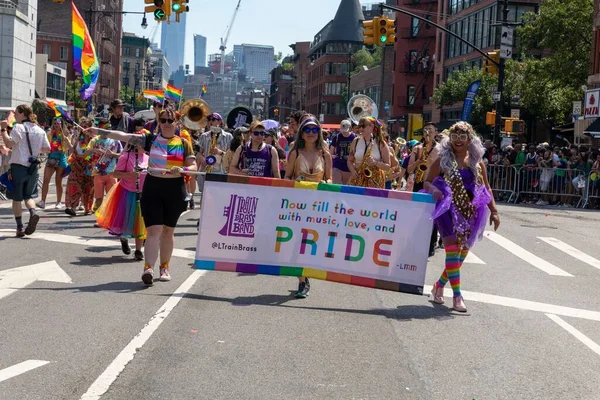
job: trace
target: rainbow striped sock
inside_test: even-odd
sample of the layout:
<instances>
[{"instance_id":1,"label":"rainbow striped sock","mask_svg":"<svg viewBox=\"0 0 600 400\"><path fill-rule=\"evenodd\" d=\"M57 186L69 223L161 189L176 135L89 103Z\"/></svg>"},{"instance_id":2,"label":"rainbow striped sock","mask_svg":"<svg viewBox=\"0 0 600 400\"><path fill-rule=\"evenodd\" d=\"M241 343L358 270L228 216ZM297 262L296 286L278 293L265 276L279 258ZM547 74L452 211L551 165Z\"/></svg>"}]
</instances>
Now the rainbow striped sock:
<instances>
[{"instance_id":1,"label":"rainbow striped sock","mask_svg":"<svg viewBox=\"0 0 600 400\"><path fill-rule=\"evenodd\" d=\"M460 268L460 256L461 254L459 246L456 244L453 244L445 246L446 256L445 269L439 279L437 283L437 287L444 287L449 280L452 286L452 276L450 272Z\"/></svg>"},{"instance_id":2,"label":"rainbow striped sock","mask_svg":"<svg viewBox=\"0 0 600 400\"><path fill-rule=\"evenodd\" d=\"M462 248L460 254L460 261L461 265L463 264L469 252L469 249L465 248Z\"/></svg>"}]
</instances>

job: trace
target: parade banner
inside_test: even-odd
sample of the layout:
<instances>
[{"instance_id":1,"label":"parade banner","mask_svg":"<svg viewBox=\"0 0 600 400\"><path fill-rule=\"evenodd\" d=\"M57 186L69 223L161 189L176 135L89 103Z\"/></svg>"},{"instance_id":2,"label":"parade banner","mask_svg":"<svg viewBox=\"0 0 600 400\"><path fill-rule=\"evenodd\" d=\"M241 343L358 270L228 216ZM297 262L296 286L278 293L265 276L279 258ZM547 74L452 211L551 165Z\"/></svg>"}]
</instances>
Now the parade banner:
<instances>
[{"instance_id":1,"label":"parade banner","mask_svg":"<svg viewBox=\"0 0 600 400\"><path fill-rule=\"evenodd\" d=\"M348 284L422 295L427 263L434 205L433 197L428 194L394 191L319 183L213 174L207 174L202 199L202 210L195 261L196 269L287 276L301 276Z\"/></svg>"}]
</instances>

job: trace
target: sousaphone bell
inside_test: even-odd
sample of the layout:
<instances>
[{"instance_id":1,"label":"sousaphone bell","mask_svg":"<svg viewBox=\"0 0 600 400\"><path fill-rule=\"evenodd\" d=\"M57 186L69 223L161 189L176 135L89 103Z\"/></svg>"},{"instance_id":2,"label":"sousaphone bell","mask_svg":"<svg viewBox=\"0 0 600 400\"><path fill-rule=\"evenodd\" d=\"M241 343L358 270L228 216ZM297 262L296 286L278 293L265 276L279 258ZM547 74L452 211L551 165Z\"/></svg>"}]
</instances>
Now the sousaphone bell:
<instances>
[{"instance_id":1,"label":"sousaphone bell","mask_svg":"<svg viewBox=\"0 0 600 400\"><path fill-rule=\"evenodd\" d=\"M357 124L361 118L368 117L378 118L378 108L375 102L369 97L363 94L359 94L352 97L347 105L347 111L349 116L351 120Z\"/></svg>"},{"instance_id":2,"label":"sousaphone bell","mask_svg":"<svg viewBox=\"0 0 600 400\"><path fill-rule=\"evenodd\" d=\"M184 126L188 129L198 131L205 127L207 123L207 118L212 112L207 102L201 99L190 99L183 103L180 109Z\"/></svg>"}]
</instances>

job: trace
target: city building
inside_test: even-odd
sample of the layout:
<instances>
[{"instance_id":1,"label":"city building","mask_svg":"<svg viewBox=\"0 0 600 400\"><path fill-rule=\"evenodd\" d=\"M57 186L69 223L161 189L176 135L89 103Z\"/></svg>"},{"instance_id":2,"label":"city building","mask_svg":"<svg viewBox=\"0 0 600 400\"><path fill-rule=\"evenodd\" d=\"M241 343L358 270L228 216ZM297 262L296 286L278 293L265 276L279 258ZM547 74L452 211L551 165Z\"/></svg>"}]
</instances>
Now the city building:
<instances>
[{"instance_id":1,"label":"city building","mask_svg":"<svg viewBox=\"0 0 600 400\"><path fill-rule=\"evenodd\" d=\"M203 85L207 85L210 81L211 77L210 73L206 74L199 74L189 75L185 77L185 81L181 87L182 89L182 96L186 99L198 98L202 97L201 90Z\"/></svg>"},{"instance_id":2,"label":"city building","mask_svg":"<svg viewBox=\"0 0 600 400\"><path fill-rule=\"evenodd\" d=\"M242 45L235 45L234 44L232 53L233 57L233 66L234 70L238 71L238 72L244 69L243 54L243 49Z\"/></svg>"},{"instance_id":3,"label":"city building","mask_svg":"<svg viewBox=\"0 0 600 400\"><path fill-rule=\"evenodd\" d=\"M48 55L44 54L36 54L35 90L36 98L47 101L54 101L57 105L67 106L66 99L66 83L67 73L66 69L48 62Z\"/></svg>"},{"instance_id":4,"label":"city building","mask_svg":"<svg viewBox=\"0 0 600 400\"><path fill-rule=\"evenodd\" d=\"M573 132L574 136L573 143L577 144L588 142L592 142L594 146L600 145L600 64L600 0L594 0L593 37L593 41L592 50L590 58L590 71L587 82L587 90L582 102L579 112L579 118L574 114ZM563 128L559 134L564 135L565 133Z\"/></svg>"},{"instance_id":5,"label":"city building","mask_svg":"<svg viewBox=\"0 0 600 400\"><path fill-rule=\"evenodd\" d=\"M382 75L382 66L379 65L369 69L369 68L359 66L359 72L351 75L350 84L350 95L364 94L374 100L378 108L378 119L385 121L389 121L392 101L393 89L394 48L391 45L384 48L386 53L384 59L384 70ZM384 89L381 91L382 85Z\"/></svg>"},{"instance_id":6,"label":"city building","mask_svg":"<svg viewBox=\"0 0 600 400\"><path fill-rule=\"evenodd\" d=\"M502 17L501 8L496 0L439 0L437 8L437 19L438 23L484 51L492 51L499 48L500 42L500 27L498 23ZM452 71L464 69L464 65L482 67L482 56L471 47L443 32L438 32L436 39L435 52L430 56L434 58L434 88L438 86L447 79ZM459 120L463 102L454 105L440 108L433 104L423 104L423 114L434 122ZM509 3L508 21L512 23L521 22L523 15L528 12L537 12L539 0L523 0Z\"/></svg>"},{"instance_id":7,"label":"city building","mask_svg":"<svg viewBox=\"0 0 600 400\"><path fill-rule=\"evenodd\" d=\"M122 54L121 58L122 62L121 76L121 85L125 87L133 89L133 95L136 96L143 90L147 88L145 76L148 52L150 44L149 39L139 37L132 33L124 32L122 38ZM131 99L122 99L127 103Z\"/></svg>"},{"instance_id":8,"label":"city building","mask_svg":"<svg viewBox=\"0 0 600 400\"><path fill-rule=\"evenodd\" d=\"M75 4L85 21L95 46L100 65L100 74L95 92L92 98L92 103L96 105L109 104L111 100L119 97L120 82L122 21L123 1L119 0L106 1L102 0L74 0ZM67 81L78 79L73 69L72 50L72 21L71 2L58 3L46 0L38 2L38 10L34 17L38 20L37 45L37 54L48 54L50 63L66 63L67 75Z\"/></svg>"},{"instance_id":9,"label":"city building","mask_svg":"<svg viewBox=\"0 0 600 400\"><path fill-rule=\"evenodd\" d=\"M293 51L293 57L292 61L293 65L292 100L292 108L296 110L304 110L306 103L306 101L307 69L308 71L309 60L308 56L311 42L297 42L289 46Z\"/></svg>"},{"instance_id":10,"label":"city building","mask_svg":"<svg viewBox=\"0 0 600 400\"><path fill-rule=\"evenodd\" d=\"M207 51L207 38L201 35L194 34L193 39L194 37L194 68L199 67L206 67L207 65L206 61Z\"/></svg>"},{"instance_id":11,"label":"city building","mask_svg":"<svg viewBox=\"0 0 600 400\"><path fill-rule=\"evenodd\" d=\"M152 72L152 79L149 84L148 88L154 90L160 90L166 88L169 81L170 75L170 67L168 62L165 56L161 50L155 50L148 56L150 63L149 68Z\"/></svg>"},{"instance_id":12,"label":"city building","mask_svg":"<svg viewBox=\"0 0 600 400\"><path fill-rule=\"evenodd\" d=\"M315 35L310 47L308 55L310 59L307 70L306 104L304 108L308 112L317 115L324 124L330 124L334 127L339 127L339 122L347 116L343 93L348 91L350 76L350 64L352 55L363 47L363 31L362 22L364 18L361 5L359 0L341 0L340 5L333 20L327 24Z\"/></svg>"},{"instance_id":13,"label":"city building","mask_svg":"<svg viewBox=\"0 0 600 400\"><path fill-rule=\"evenodd\" d=\"M267 111L268 118L285 122L287 117L291 114L291 110L293 110L293 75L294 73L292 61L294 56L290 56L283 59L281 64L272 70L270 79L271 83L270 87L269 104L268 113Z\"/></svg>"},{"instance_id":14,"label":"city building","mask_svg":"<svg viewBox=\"0 0 600 400\"><path fill-rule=\"evenodd\" d=\"M16 1L12 0L5 0L0 3L0 86L0 107L9 107L13 108L23 103L31 104L35 96L36 52L35 46L36 36L37 0Z\"/></svg>"},{"instance_id":15,"label":"city building","mask_svg":"<svg viewBox=\"0 0 600 400\"><path fill-rule=\"evenodd\" d=\"M270 83L270 72L276 65L274 58L274 47L266 45L246 44L242 44L241 67L240 69L245 73L247 81L252 82L268 84ZM236 54L234 48L234 59Z\"/></svg>"},{"instance_id":16,"label":"city building","mask_svg":"<svg viewBox=\"0 0 600 400\"><path fill-rule=\"evenodd\" d=\"M237 105L236 101L237 93L241 90L241 86L237 80L216 80L208 83L207 86L207 92L203 98L209 105L214 113L216 112L224 116L233 108Z\"/></svg>"},{"instance_id":17,"label":"city building","mask_svg":"<svg viewBox=\"0 0 600 400\"><path fill-rule=\"evenodd\" d=\"M393 75L393 94L391 114L391 120L400 123L391 125L392 131L398 131L401 125L406 125L410 114L423 114L424 121L432 121L431 108L424 111L424 106L429 104L434 91L434 67L436 59L436 35L437 29L432 25L413 17L402 14L397 12L394 16L396 21L397 29L395 48L395 69ZM412 9L418 15L435 22L438 17L438 0L398 0L398 6Z\"/></svg>"},{"instance_id":18,"label":"city building","mask_svg":"<svg viewBox=\"0 0 600 400\"><path fill-rule=\"evenodd\" d=\"M187 13L182 13L180 17L180 23L161 24L161 42L160 47L169 64L172 73L178 71L180 67L184 66L185 41L186 35L186 19Z\"/></svg>"}]
</instances>

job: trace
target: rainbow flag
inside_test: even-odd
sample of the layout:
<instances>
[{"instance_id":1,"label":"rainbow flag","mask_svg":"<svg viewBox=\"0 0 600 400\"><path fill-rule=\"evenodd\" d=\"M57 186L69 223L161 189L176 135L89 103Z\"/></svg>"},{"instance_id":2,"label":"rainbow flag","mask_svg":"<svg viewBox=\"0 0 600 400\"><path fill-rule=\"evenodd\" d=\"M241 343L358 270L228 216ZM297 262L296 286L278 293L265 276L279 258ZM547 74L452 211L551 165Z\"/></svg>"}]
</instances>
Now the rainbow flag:
<instances>
[{"instance_id":1,"label":"rainbow flag","mask_svg":"<svg viewBox=\"0 0 600 400\"><path fill-rule=\"evenodd\" d=\"M68 114L67 110L62 107L62 106L58 105L53 101L49 101L45 103L47 104L47 106L51 108L55 113L55 117L61 117L67 121L69 122L73 122L71 118Z\"/></svg>"},{"instance_id":2,"label":"rainbow flag","mask_svg":"<svg viewBox=\"0 0 600 400\"><path fill-rule=\"evenodd\" d=\"M168 83L167 87L164 92L164 96L167 98L170 98L178 102L181 101L182 91L182 89L180 89L169 84Z\"/></svg>"},{"instance_id":3,"label":"rainbow flag","mask_svg":"<svg viewBox=\"0 0 600 400\"><path fill-rule=\"evenodd\" d=\"M158 90L143 90L143 97L145 98L153 101L164 102L165 92L166 91Z\"/></svg>"},{"instance_id":4,"label":"rainbow flag","mask_svg":"<svg viewBox=\"0 0 600 400\"><path fill-rule=\"evenodd\" d=\"M13 111L10 111L6 119L8 126L8 127L13 128L15 123L16 123L15 115Z\"/></svg>"},{"instance_id":5,"label":"rainbow flag","mask_svg":"<svg viewBox=\"0 0 600 400\"><path fill-rule=\"evenodd\" d=\"M75 71L81 74L83 82L80 92L80 96L84 100L90 99L94 91L98 80L100 69L99 64L94 45L84 20L73 2L72 4L72 24L73 46L73 66Z\"/></svg>"},{"instance_id":6,"label":"rainbow flag","mask_svg":"<svg viewBox=\"0 0 600 400\"><path fill-rule=\"evenodd\" d=\"M203 85L201 91L201 97L203 97L207 92L207 86L205 85Z\"/></svg>"}]
</instances>

